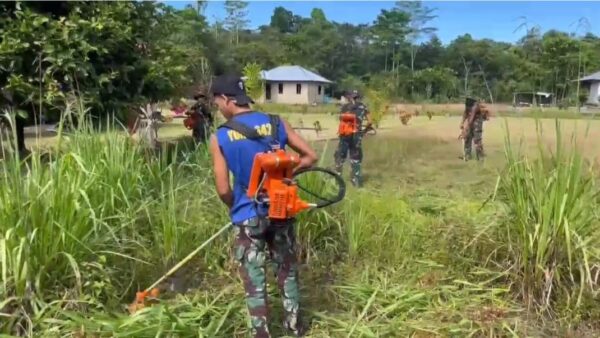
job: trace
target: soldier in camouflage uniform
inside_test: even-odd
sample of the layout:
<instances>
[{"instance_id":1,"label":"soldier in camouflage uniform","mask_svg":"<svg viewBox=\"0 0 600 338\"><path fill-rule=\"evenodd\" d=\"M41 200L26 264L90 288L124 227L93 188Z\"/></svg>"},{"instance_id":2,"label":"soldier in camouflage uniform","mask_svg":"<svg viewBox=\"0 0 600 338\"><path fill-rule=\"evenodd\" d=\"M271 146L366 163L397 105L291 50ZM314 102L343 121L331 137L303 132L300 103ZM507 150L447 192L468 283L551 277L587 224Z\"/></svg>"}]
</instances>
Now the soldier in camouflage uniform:
<instances>
[{"instance_id":1,"label":"soldier in camouflage uniform","mask_svg":"<svg viewBox=\"0 0 600 338\"><path fill-rule=\"evenodd\" d=\"M293 219L282 221L273 221L268 218L268 210L246 195L255 155L271 149L270 142L275 142L284 150L287 144L300 155L300 162L297 168L311 167L317 160L316 154L307 143L283 119L273 120L266 114L254 111L249 106L253 102L246 94L243 83L239 77L222 76L215 79L212 86L213 100L229 123L241 124L258 131L264 131L261 139L249 139L242 134L225 126L220 126L210 140L210 150L212 154L216 187L219 197L229 207L231 220L235 230L234 255L239 264L239 272L245 288L247 304L254 338L270 338L265 265L269 259L274 265L285 313L284 327L299 337L303 335L305 330L301 321L299 310L300 298L298 282L298 266L296 258L295 223ZM233 191L230 186L229 175L230 170L234 177ZM271 123L277 123L276 127Z\"/></svg>"},{"instance_id":2,"label":"soldier in camouflage uniform","mask_svg":"<svg viewBox=\"0 0 600 338\"><path fill-rule=\"evenodd\" d=\"M487 110L483 111L480 102L472 98L467 98L465 105L465 112L464 112L460 127L462 131L460 137L464 142L464 153L461 158L466 161L470 160L472 157L472 144L475 144L475 150L476 158L478 161L483 159L484 153L482 138L483 128L483 123L487 118Z\"/></svg>"},{"instance_id":3,"label":"soldier in camouflage uniform","mask_svg":"<svg viewBox=\"0 0 600 338\"><path fill-rule=\"evenodd\" d=\"M208 139L210 131L213 125L214 119L211 111L207 101L206 93L206 89L202 86L194 96L196 103L191 107L190 111L191 115L195 115L197 122L194 126L192 135L194 139L197 143L205 143Z\"/></svg>"},{"instance_id":4,"label":"soldier in camouflage uniform","mask_svg":"<svg viewBox=\"0 0 600 338\"><path fill-rule=\"evenodd\" d=\"M356 115L358 122L357 132L351 135L339 136L339 142L338 147L334 155L335 165L336 170L341 176L343 167L346 157L349 157L352 171L351 176L352 185L360 187L362 185L361 164L363 158L362 145L361 143L363 134L359 131L362 130L362 122L367 119L367 128L371 126L372 122L370 114L365 104L360 101L360 96L356 90L353 91L347 92L345 96L349 102L341 107L340 114L347 113L352 113Z\"/></svg>"}]
</instances>

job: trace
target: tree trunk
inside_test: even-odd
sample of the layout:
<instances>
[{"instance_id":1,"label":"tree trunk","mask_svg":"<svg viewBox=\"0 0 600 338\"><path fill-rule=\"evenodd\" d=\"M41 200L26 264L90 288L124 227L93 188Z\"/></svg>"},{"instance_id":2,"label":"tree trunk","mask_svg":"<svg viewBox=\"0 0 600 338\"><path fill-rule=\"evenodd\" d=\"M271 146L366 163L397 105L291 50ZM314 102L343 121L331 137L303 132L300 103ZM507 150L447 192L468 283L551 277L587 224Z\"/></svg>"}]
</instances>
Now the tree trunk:
<instances>
[{"instance_id":1,"label":"tree trunk","mask_svg":"<svg viewBox=\"0 0 600 338\"><path fill-rule=\"evenodd\" d=\"M414 80L414 65L416 57L417 49L412 43L411 46L411 74ZM411 96L413 95L414 91L414 82L411 81Z\"/></svg>"},{"instance_id":2,"label":"tree trunk","mask_svg":"<svg viewBox=\"0 0 600 338\"><path fill-rule=\"evenodd\" d=\"M416 59L417 47L413 45L411 45L411 71L414 77L414 64Z\"/></svg>"},{"instance_id":3,"label":"tree trunk","mask_svg":"<svg viewBox=\"0 0 600 338\"><path fill-rule=\"evenodd\" d=\"M488 92L490 99L490 103L493 104L494 102L493 95L489 86L486 78L485 73L481 65L478 65L481 72L482 72L482 76Z\"/></svg>"},{"instance_id":4,"label":"tree trunk","mask_svg":"<svg viewBox=\"0 0 600 338\"><path fill-rule=\"evenodd\" d=\"M21 158L27 154L27 150L25 144L25 137L24 130L27 120L17 113L15 114L14 127L15 135L17 143L17 147L16 151L20 154ZM18 110L18 106L14 102L12 93L3 89L1 92L1 94L6 101L8 107L12 107L14 110Z\"/></svg>"},{"instance_id":5,"label":"tree trunk","mask_svg":"<svg viewBox=\"0 0 600 338\"><path fill-rule=\"evenodd\" d=\"M562 100L564 100L566 96L568 80L569 79L570 73L569 69L567 69L567 71L565 75L565 80L563 89L562 94Z\"/></svg>"},{"instance_id":6,"label":"tree trunk","mask_svg":"<svg viewBox=\"0 0 600 338\"><path fill-rule=\"evenodd\" d=\"M24 131L26 120L19 116L16 116L15 121L15 129L16 133L17 143L18 152L22 155L27 151L25 144L25 136Z\"/></svg>"},{"instance_id":7,"label":"tree trunk","mask_svg":"<svg viewBox=\"0 0 600 338\"><path fill-rule=\"evenodd\" d=\"M384 69L386 73L388 69L387 65L388 67L388 47L386 44L385 55L385 65Z\"/></svg>"},{"instance_id":8,"label":"tree trunk","mask_svg":"<svg viewBox=\"0 0 600 338\"><path fill-rule=\"evenodd\" d=\"M464 93L466 97L468 93L467 91L468 89L468 80L470 67L467 66L466 61L463 56L461 56L465 70L465 78Z\"/></svg>"},{"instance_id":9,"label":"tree trunk","mask_svg":"<svg viewBox=\"0 0 600 338\"><path fill-rule=\"evenodd\" d=\"M392 73L394 73L394 78L395 76L395 70L396 66L395 68L396 63L395 48L395 43L392 47Z\"/></svg>"},{"instance_id":10,"label":"tree trunk","mask_svg":"<svg viewBox=\"0 0 600 338\"><path fill-rule=\"evenodd\" d=\"M579 97L580 87L580 83L579 79L581 78L581 43L580 41L578 63L577 82L576 97L576 101L577 111L580 112L580 104Z\"/></svg>"},{"instance_id":11,"label":"tree trunk","mask_svg":"<svg viewBox=\"0 0 600 338\"><path fill-rule=\"evenodd\" d=\"M554 97L557 98L558 98L558 87L556 85L558 82L558 69L555 69L554 72L554 85L553 83Z\"/></svg>"}]
</instances>

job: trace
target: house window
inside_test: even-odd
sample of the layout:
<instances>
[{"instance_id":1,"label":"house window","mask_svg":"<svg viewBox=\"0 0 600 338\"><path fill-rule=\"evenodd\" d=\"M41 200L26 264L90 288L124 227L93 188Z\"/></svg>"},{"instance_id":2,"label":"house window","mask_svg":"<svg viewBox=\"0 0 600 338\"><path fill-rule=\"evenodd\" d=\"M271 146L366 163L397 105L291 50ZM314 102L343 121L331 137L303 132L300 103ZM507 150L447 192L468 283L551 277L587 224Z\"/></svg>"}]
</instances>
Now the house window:
<instances>
[{"instance_id":1,"label":"house window","mask_svg":"<svg viewBox=\"0 0 600 338\"><path fill-rule=\"evenodd\" d=\"M322 93L322 88L319 84L318 89L318 95L321 95Z\"/></svg>"},{"instance_id":2,"label":"house window","mask_svg":"<svg viewBox=\"0 0 600 338\"><path fill-rule=\"evenodd\" d=\"M278 92L279 94L283 94L283 83L279 83L278 86Z\"/></svg>"},{"instance_id":3,"label":"house window","mask_svg":"<svg viewBox=\"0 0 600 338\"><path fill-rule=\"evenodd\" d=\"M296 92L297 94L301 94L301 90L302 86L301 84L297 84L296 88Z\"/></svg>"}]
</instances>

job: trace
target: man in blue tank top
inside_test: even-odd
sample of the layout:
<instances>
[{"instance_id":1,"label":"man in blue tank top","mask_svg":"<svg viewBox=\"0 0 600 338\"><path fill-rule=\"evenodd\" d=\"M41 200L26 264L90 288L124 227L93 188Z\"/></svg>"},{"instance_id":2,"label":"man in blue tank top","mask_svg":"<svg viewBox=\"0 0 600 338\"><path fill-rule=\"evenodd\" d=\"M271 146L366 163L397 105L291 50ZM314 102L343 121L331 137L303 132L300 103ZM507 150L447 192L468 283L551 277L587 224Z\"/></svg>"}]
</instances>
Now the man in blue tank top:
<instances>
[{"instance_id":1,"label":"man in blue tank top","mask_svg":"<svg viewBox=\"0 0 600 338\"><path fill-rule=\"evenodd\" d=\"M238 76L219 76L214 80L211 89L214 101L225 118L236 123L240 123L257 131L262 139L249 139L236 130L220 127L211 138L210 145L213 161L216 188L220 199L230 208L230 215L235 231L234 255L240 265L239 272L245 288L247 304L251 318L253 336L257 338L270 337L268 326L269 320L267 302L265 264L267 257L264 248L268 249L269 257L276 267L278 285L280 289L285 313L284 326L298 337L305 332L299 316L299 302L298 271L295 240L294 221L274 222L267 219L265 210L259 210L253 200L247 197L246 192L255 155L270 150L271 142L277 142L282 149L288 145L300 155L300 163L298 168L310 167L317 161L317 155L306 142L282 119L277 120L278 126L272 126L270 116L261 112L253 111L249 106L253 101L247 96L243 81ZM230 186L229 175L230 171L234 178L233 190ZM271 135L271 130L277 130L277 135Z\"/></svg>"}]
</instances>

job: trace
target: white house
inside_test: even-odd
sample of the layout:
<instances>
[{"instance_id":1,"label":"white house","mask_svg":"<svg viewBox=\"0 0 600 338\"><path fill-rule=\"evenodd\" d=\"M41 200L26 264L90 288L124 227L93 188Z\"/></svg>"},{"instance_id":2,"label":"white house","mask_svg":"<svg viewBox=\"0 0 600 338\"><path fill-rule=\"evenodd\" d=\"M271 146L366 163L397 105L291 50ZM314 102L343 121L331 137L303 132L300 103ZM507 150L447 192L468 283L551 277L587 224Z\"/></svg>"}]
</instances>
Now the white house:
<instances>
[{"instance_id":1,"label":"white house","mask_svg":"<svg viewBox=\"0 0 600 338\"><path fill-rule=\"evenodd\" d=\"M587 102L588 104L599 105L600 103L600 71L597 72L579 79L580 82L585 85L589 88L589 94Z\"/></svg>"},{"instance_id":2,"label":"white house","mask_svg":"<svg viewBox=\"0 0 600 338\"><path fill-rule=\"evenodd\" d=\"M333 82L323 77L300 66L280 66L273 69L261 72L261 76L265 83L265 90L263 95L259 101L262 102L292 104L317 104L324 103L324 97L325 87Z\"/></svg>"}]
</instances>

